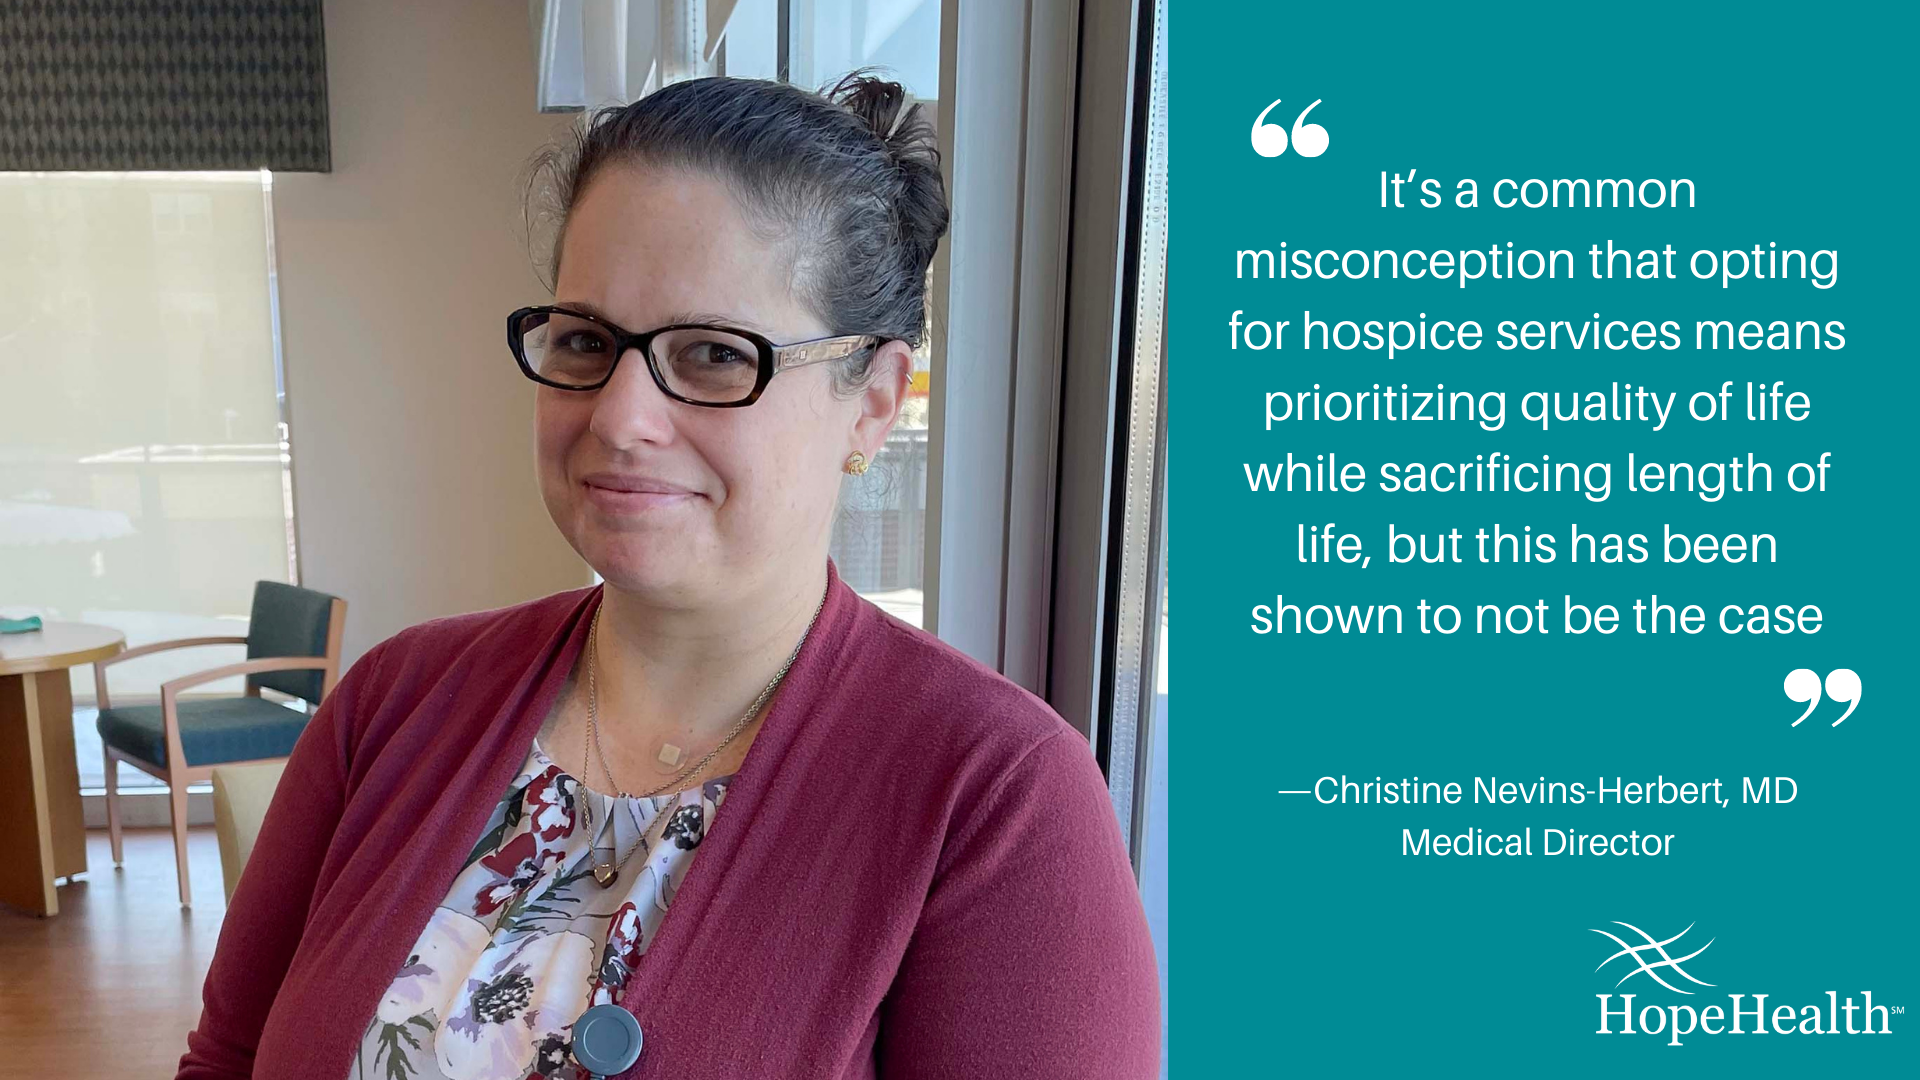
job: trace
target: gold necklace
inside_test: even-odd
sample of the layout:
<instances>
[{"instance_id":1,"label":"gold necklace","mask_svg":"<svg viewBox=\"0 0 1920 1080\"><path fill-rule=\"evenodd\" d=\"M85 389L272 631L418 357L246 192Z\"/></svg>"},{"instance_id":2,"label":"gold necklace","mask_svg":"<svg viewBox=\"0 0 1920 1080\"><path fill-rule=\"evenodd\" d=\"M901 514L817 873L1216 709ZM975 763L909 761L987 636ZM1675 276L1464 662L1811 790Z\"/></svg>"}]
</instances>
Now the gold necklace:
<instances>
[{"instance_id":1,"label":"gold necklace","mask_svg":"<svg viewBox=\"0 0 1920 1080\"><path fill-rule=\"evenodd\" d=\"M656 806L654 820L649 822L634 846L617 865L611 859L617 855L617 834L613 827L615 819L610 815L607 820L610 834L608 847L609 857L606 861L599 858L593 811L593 793L582 782L576 782L577 796L581 804L584 830L588 837L588 856L595 881L603 889L609 887L617 881L627 862L641 849L650 846L643 842L647 834L652 832L655 823L664 821L670 827L670 813L677 813L680 808L676 794L670 811ZM660 842L664 841L666 831L663 827Z\"/></svg>"},{"instance_id":2,"label":"gold necklace","mask_svg":"<svg viewBox=\"0 0 1920 1080\"><path fill-rule=\"evenodd\" d=\"M597 728L597 635L605 600L596 610L589 634L589 697L587 722L588 738L584 744L581 782L589 834L589 855L595 880L604 889L618 880L621 867L599 859L591 822L591 793L584 788L584 778L588 771L590 750L598 753L610 789L621 798L652 798L670 790L678 791L686 780L700 773L743 732L785 678L810 634L824 606L826 596L824 592L805 630L784 663L748 708L710 752L667 782L647 792L632 794L621 789L611 773L609 759L599 742Z\"/></svg>"}]
</instances>

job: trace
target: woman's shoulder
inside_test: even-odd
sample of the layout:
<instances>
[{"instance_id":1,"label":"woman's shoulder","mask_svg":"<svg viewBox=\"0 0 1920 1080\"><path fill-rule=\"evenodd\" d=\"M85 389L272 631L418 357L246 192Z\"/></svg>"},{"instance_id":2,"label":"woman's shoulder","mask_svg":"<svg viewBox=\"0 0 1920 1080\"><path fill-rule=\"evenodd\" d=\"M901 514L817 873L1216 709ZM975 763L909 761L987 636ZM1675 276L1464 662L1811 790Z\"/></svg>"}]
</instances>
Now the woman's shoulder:
<instances>
[{"instance_id":1,"label":"woman's shoulder","mask_svg":"<svg viewBox=\"0 0 1920 1080\"><path fill-rule=\"evenodd\" d=\"M938 719L945 725L979 729L1024 741L1046 737L1067 726L1064 721L1044 700L1005 675L930 632L906 622L866 601L853 660L899 714Z\"/></svg>"},{"instance_id":2,"label":"woman's shoulder","mask_svg":"<svg viewBox=\"0 0 1920 1080\"><path fill-rule=\"evenodd\" d=\"M433 685L449 672L519 672L566 636L589 606L598 588L592 587L560 592L511 605L432 618L405 628L378 642L353 664L341 686L365 686L369 691L384 696L404 691L407 686Z\"/></svg>"},{"instance_id":3,"label":"woman's shoulder","mask_svg":"<svg viewBox=\"0 0 1920 1080\"><path fill-rule=\"evenodd\" d=\"M847 721L869 757L877 753L913 763L915 774L991 782L1024 763L1029 767L1085 757L1085 766L1095 768L1085 739L1041 697L946 641L863 601L841 686L855 688ZM1060 757L1059 747L1078 747L1079 754Z\"/></svg>"},{"instance_id":4,"label":"woman's shoulder","mask_svg":"<svg viewBox=\"0 0 1920 1080\"><path fill-rule=\"evenodd\" d=\"M858 739L844 748L858 754L866 768L844 772L841 783L867 786L873 797L860 805L887 807L887 818L904 826L890 841L909 849L914 822L937 847L935 869L943 872L964 864L982 881L995 880L1038 852L1048 852L1060 881L1119 881L1131 875L1106 784L1087 739L1041 698L955 646L876 609L863 615L851 677L862 681L843 733Z\"/></svg>"},{"instance_id":5,"label":"woman's shoulder","mask_svg":"<svg viewBox=\"0 0 1920 1080\"><path fill-rule=\"evenodd\" d=\"M557 633L571 625L572 618L585 610L598 587L588 587L551 594L515 604L431 618L400 630L369 650L398 657L428 658L438 656L456 656L478 648L510 646L523 653L527 636Z\"/></svg>"},{"instance_id":6,"label":"woman's shoulder","mask_svg":"<svg viewBox=\"0 0 1920 1080\"><path fill-rule=\"evenodd\" d=\"M598 591L590 588L557 593L517 604L425 620L385 638L358 658L322 704L315 722L339 742L342 754L362 768L371 767L397 739L410 755L432 752L456 753L536 697L541 687L551 683L551 660L575 633Z\"/></svg>"}]
</instances>

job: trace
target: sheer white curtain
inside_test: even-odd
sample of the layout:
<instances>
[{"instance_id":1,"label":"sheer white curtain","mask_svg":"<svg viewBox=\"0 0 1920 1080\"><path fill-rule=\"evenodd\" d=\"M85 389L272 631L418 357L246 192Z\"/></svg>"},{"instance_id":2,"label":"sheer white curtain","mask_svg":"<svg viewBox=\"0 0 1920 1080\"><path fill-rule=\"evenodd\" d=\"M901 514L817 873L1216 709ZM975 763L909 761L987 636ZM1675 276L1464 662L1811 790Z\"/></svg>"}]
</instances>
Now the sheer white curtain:
<instances>
[{"instance_id":1,"label":"sheer white curtain","mask_svg":"<svg viewBox=\"0 0 1920 1080\"><path fill-rule=\"evenodd\" d=\"M288 581L292 562L288 466L274 334L267 208L271 177L252 173L0 174L0 292L8 301L0 327L0 613L107 624L125 631L130 645L185 636L244 634L253 584L260 579ZM137 660L110 670L116 700L152 699L166 677L239 659L239 650L218 648ZM91 668L75 671L75 701L93 700Z\"/></svg>"}]
</instances>

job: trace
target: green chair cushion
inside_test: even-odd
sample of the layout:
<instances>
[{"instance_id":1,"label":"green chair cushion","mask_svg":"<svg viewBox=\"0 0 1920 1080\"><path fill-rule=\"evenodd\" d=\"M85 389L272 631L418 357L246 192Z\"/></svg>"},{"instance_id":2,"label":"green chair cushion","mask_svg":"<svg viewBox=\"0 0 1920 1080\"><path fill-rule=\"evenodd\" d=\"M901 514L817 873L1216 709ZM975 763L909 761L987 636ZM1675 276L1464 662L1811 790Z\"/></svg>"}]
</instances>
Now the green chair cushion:
<instances>
[{"instance_id":1,"label":"green chair cushion","mask_svg":"<svg viewBox=\"0 0 1920 1080\"><path fill-rule=\"evenodd\" d=\"M308 715L262 698L236 697L180 701L178 705L182 746L189 765L196 766L288 757L308 721ZM96 726L106 746L160 767L168 765L161 707L157 706L114 707L99 714Z\"/></svg>"}]
</instances>

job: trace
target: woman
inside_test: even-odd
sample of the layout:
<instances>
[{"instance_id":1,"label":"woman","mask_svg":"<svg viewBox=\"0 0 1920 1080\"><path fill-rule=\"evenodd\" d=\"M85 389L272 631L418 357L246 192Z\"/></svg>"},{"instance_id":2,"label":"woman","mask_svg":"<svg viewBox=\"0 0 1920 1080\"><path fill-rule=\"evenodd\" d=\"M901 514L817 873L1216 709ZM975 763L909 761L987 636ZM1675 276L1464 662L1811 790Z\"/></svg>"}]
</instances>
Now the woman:
<instances>
[{"instance_id":1,"label":"woman","mask_svg":"<svg viewBox=\"0 0 1920 1080\"><path fill-rule=\"evenodd\" d=\"M864 472L900 413L923 324L925 273L948 214L928 127L895 84L850 76L826 98L774 83L721 79L688 81L597 116L568 154L549 160L559 212L554 303L513 314L509 345L536 389L537 472L551 517L605 586L416 626L374 647L328 697L298 744L230 909L179 1077L575 1078L592 1062L575 1023L595 1005L641 1033L632 1077L1146 1077L1158 1073L1158 1001L1150 941L1102 779L1083 741L1034 695L853 594L826 555L841 477Z\"/></svg>"}]
</instances>

